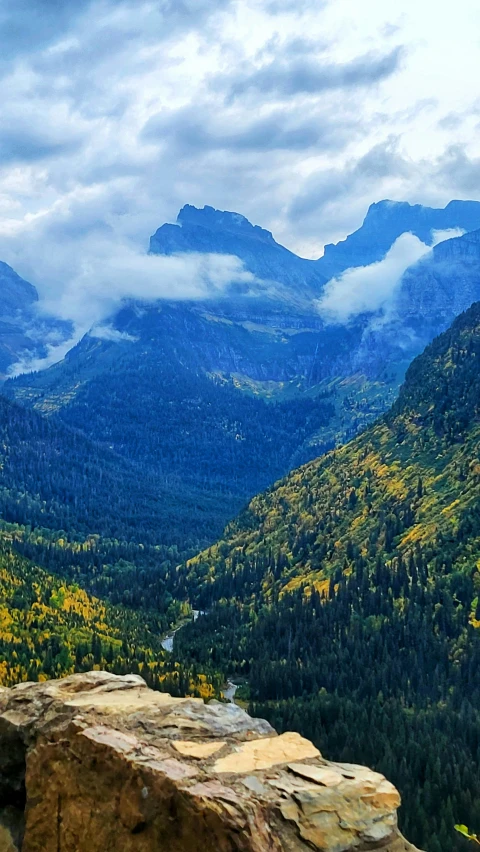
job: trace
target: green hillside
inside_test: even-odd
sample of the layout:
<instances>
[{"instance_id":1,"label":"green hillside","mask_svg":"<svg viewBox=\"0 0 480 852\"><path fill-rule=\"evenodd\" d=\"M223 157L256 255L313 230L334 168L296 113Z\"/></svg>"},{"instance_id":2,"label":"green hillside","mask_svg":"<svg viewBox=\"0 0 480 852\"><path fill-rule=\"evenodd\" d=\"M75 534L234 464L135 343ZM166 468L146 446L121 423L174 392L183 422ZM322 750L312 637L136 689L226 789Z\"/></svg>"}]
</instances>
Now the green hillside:
<instances>
[{"instance_id":1,"label":"green hillside","mask_svg":"<svg viewBox=\"0 0 480 852\"><path fill-rule=\"evenodd\" d=\"M81 671L106 669L117 674L140 673L152 687L178 694L188 692L211 698L215 690L210 682L185 668L180 671L161 648L162 617L132 609L112 605L88 594L77 584L52 576L38 566L18 555L12 548L12 535L2 531L0 535L0 686L10 686L23 681L40 681Z\"/></svg>"},{"instance_id":2,"label":"green hillside","mask_svg":"<svg viewBox=\"0 0 480 852\"><path fill-rule=\"evenodd\" d=\"M146 466L125 459L111 449L58 422L46 418L0 396L0 514L5 520L82 534L95 534L127 541L181 546L184 551L210 539L214 530L219 529L228 497L221 502L179 482L172 484Z\"/></svg>"},{"instance_id":3,"label":"green hillside","mask_svg":"<svg viewBox=\"0 0 480 852\"><path fill-rule=\"evenodd\" d=\"M210 613L180 634L175 649L181 660L217 667L246 679L252 709L282 728L292 727L313 738L329 758L373 763L396 782L404 796L403 829L413 841L430 852L445 852L464 848L453 832L454 821L480 826L480 310L478 302L411 364L398 401L383 419L349 444L299 469L253 500L237 520L227 527L223 539L178 570L178 590L195 588L199 606Z\"/></svg>"},{"instance_id":4,"label":"green hillside","mask_svg":"<svg viewBox=\"0 0 480 852\"><path fill-rule=\"evenodd\" d=\"M161 638L190 608L174 600L168 589L170 575L179 557L178 540L183 542L183 552L206 536L200 524L197 528L189 516L189 507L201 508L187 491L172 496L167 488L122 458L60 424L53 423L0 397L0 685L61 676L76 671L104 667L117 673L140 672L152 686L182 694L189 690L211 697L214 688L184 667L180 673L161 649Z\"/></svg>"}]
</instances>

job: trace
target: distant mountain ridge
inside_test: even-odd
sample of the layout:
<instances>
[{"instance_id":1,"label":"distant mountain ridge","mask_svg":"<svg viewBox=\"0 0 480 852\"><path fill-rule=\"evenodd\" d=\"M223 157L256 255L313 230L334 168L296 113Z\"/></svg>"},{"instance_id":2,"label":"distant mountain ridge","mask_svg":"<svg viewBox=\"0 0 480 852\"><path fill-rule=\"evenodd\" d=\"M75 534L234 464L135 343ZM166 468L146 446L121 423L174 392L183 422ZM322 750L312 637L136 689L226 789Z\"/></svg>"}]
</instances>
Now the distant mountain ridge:
<instances>
[{"instance_id":1,"label":"distant mountain ridge","mask_svg":"<svg viewBox=\"0 0 480 852\"><path fill-rule=\"evenodd\" d=\"M339 274L348 268L369 265L382 259L396 240L404 233L412 233L428 246L433 244L432 232L453 229L459 229L469 232L480 228L480 202L454 200L448 203L445 208L433 208L401 202L384 200L370 205L361 227L338 243L325 245L324 256L317 261L318 267L322 274L329 278Z\"/></svg>"},{"instance_id":2,"label":"distant mountain ridge","mask_svg":"<svg viewBox=\"0 0 480 852\"><path fill-rule=\"evenodd\" d=\"M186 204L180 211L175 224L163 224L150 239L150 253L165 255L186 252L199 252L235 255L241 259L248 270L264 281L277 281L288 288L296 288L296 294L312 297L319 294L326 281L314 261L301 258L275 241L271 232L251 223L243 216L235 212L221 211L208 206L201 209Z\"/></svg>"},{"instance_id":3,"label":"distant mountain ridge","mask_svg":"<svg viewBox=\"0 0 480 852\"><path fill-rule=\"evenodd\" d=\"M318 286L347 269L371 264L382 259L396 240L404 233L412 233L427 245L433 245L433 232L457 229L469 232L480 228L480 201L451 200L443 209L389 200L383 200L370 205L361 227L337 243L325 245L323 256L314 261L303 258L276 242L271 232L252 223L240 213L218 210L210 206L199 208L187 204L180 210L175 224L163 224L150 239L150 253L168 255L179 252L194 251L234 254L242 259L250 270L259 274L261 269L269 276L276 263L283 262L282 281L288 268L294 268Z\"/></svg>"}]
</instances>

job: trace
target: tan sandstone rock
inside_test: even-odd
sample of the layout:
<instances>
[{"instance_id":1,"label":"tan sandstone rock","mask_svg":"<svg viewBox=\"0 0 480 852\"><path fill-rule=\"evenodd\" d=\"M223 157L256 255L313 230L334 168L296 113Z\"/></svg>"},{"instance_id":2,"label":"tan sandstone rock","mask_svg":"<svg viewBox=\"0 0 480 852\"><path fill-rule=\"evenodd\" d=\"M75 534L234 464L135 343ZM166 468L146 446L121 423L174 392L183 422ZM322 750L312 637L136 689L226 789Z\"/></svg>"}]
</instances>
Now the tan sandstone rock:
<instances>
[{"instance_id":1,"label":"tan sandstone rock","mask_svg":"<svg viewBox=\"0 0 480 852\"><path fill-rule=\"evenodd\" d=\"M385 777L360 766L327 763L313 745L295 733L278 736L267 722L251 718L236 705L175 698L149 690L139 676L118 677L102 672L92 672L42 684L24 684L0 692L0 852L159 852L364 852L416 852L398 833L396 816L400 796Z\"/></svg>"}]
</instances>

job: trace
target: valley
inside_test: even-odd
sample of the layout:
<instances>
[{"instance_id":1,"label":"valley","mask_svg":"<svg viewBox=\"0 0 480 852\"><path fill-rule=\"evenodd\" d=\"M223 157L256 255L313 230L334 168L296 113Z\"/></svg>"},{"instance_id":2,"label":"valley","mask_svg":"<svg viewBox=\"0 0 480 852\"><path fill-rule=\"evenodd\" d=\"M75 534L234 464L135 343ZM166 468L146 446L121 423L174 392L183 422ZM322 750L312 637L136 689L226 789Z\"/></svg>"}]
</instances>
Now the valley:
<instances>
[{"instance_id":1,"label":"valley","mask_svg":"<svg viewBox=\"0 0 480 852\"><path fill-rule=\"evenodd\" d=\"M0 402L0 568L2 574L0 686L104 669L116 675L139 674L154 690L231 702L269 720L279 731L298 731L334 760L367 763L394 781L402 793L401 828L415 843L431 852L450 852L452 823L475 819L480 807L478 779L480 633L478 528L478 361L480 351L478 231L443 241L402 276L395 315L359 315L347 323L327 323L315 307L327 280L324 260L304 261L277 244L271 235L234 214L191 208L181 212L179 225L161 227L151 242L151 251L235 251L261 283L255 293L232 292L209 302L125 302L111 318L111 339L91 330L57 365L6 380ZM425 222L464 223L477 207L423 212L398 205L389 239L396 239L404 216L421 239L428 239ZM379 262L371 221L384 233L393 209L383 206L368 212L356 262ZM351 248L325 251L340 275Z\"/></svg>"},{"instance_id":2,"label":"valley","mask_svg":"<svg viewBox=\"0 0 480 852\"><path fill-rule=\"evenodd\" d=\"M478 4L389 3L308 0L0 0L0 758L0 852L469 852L480 844L480 104L474 68L478 66Z\"/></svg>"}]
</instances>

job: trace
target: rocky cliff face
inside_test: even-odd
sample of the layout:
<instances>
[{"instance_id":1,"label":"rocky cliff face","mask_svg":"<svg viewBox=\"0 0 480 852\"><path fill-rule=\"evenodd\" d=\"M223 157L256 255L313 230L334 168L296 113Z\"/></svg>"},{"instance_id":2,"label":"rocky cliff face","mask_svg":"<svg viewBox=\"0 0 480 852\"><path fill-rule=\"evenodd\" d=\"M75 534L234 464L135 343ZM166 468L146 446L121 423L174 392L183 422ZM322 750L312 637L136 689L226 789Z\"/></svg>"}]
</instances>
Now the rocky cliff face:
<instances>
[{"instance_id":1,"label":"rocky cliff face","mask_svg":"<svg viewBox=\"0 0 480 852\"><path fill-rule=\"evenodd\" d=\"M416 852L397 830L396 811L400 802L398 792L384 777L361 766L328 763L311 743L294 733L277 736L267 722L251 718L238 707L193 699L174 699L165 694L150 691L139 676L118 677L102 672L93 672L42 684L21 684L0 694L0 852L181 852L301 852L360 852L367 849L388 852Z\"/></svg>"},{"instance_id":2,"label":"rocky cliff face","mask_svg":"<svg viewBox=\"0 0 480 852\"><path fill-rule=\"evenodd\" d=\"M357 368L374 374L382 362L397 363L404 359L408 363L436 336L446 330L456 317L480 299L480 229L458 237L441 242L427 255L406 271L402 279L396 299L389 316L380 322L374 320L364 331L362 341L355 354L354 363Z\"/></svg>"},{"instance_id":3,"label":"rocky cliff face","mask_svg":"<svg viewBox=\"0 0 480 852\"><path fill-rule=\"evenodd\" d=\"M60 322L50 317L37 315L36 307L38 300L38 294L34 286L20 277L8 264L0 261L0 380L4 378L9 368L21 358L45 357L49 342L59 342L71 335L71 328L69 323Z\"/></svg>"}]
</instances>

